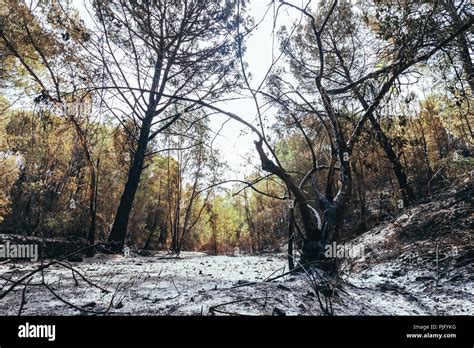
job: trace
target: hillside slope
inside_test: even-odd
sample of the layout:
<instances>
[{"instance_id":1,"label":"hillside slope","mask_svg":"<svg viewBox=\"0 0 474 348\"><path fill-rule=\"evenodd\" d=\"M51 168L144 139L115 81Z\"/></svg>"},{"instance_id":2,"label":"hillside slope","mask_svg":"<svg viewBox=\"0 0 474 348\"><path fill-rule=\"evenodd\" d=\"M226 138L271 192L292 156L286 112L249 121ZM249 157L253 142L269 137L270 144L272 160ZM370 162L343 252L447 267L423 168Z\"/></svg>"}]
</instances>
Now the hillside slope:
<instances>
[{"instance_id":1,"label":"hillside slope","mask_svg":"<svg viewBox=\"0 0 474 348\"><path fill-rule=\"evenodd\" d=\"M343 275L350 292L356 299L360 295L359 300L366 300L366 307L359 312L348 311L352 314L375 314L379 313L394 314L474 314L474 243L473 239L474 223L474 183L471 176L464 176L452 187L422 203L409 208L391 222L379 226L351 241L350 246L363 248L365 259L352 262L346 261L345 266L349 271ZM359 307L354 303L354 308Z\"/></svg>"}]
</instances>

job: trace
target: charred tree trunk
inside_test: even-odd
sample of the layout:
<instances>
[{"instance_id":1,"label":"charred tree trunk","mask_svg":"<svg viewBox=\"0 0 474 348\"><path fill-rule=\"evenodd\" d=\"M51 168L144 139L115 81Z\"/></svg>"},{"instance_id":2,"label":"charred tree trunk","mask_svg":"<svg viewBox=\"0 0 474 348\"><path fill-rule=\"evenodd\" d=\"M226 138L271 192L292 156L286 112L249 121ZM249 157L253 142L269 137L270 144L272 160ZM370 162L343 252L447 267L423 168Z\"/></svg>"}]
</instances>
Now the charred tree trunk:
<instances>
[{"instance_id":1,"label":"charred tree trunk","mask_svg":"<svg viewBox=\"0 0 474 348\"><path fill-rule=\"evenodd\" d=\"M382 129L379 122L373 114L374 113L368 113L368 118L375 132L376 139L385 152L389 161L390 161L394 174L397 179L402 196L405 207L416 200L414 192L408 182L407 178L400 161L393 148L390 141ZM344 71L345 77L348 83L353 83L350 73L340 53L336 47L336 54ZM353 90L355 96L359 101L366 112L369 108L369 105L356 86Z\"/></svg>"},{"instance_id":2,"label":"charred tree trunk","mask_svg":"<svg viewBox=\"0 0 474 348\"><path fill-rule=\"evenodd\" d=\"M211 222L212 240L212 244L214 256L218 254L218 239L216 221L217 223L217 218L214 213L211 213Z\"/></svg>"},{"instance_id":3,"label":"charred tree trunk","mask_svg":"<svg viewBox=\"0 0 474 348\"><path fill-rule=\"evenodd\" d=\"M129 217L132 209L133 203L138 187L143 167L150 129L154 107L150 106L148 111L148 115L145 119L141 128L137 146L131 167L130 167L126 184L120 200L116 215L111 232L108 239L112 252L120 252L122 251L127 232Z\"/></svg>"},{"instance_id":4,"label":"charred tree trunk","mask_svg":"<svg viewBox=\"0 0 474 348\"><path fill-rule=\"evenodd\" d=\"M253 223L251 214L247 197L244 191L244 207L246 215L247 223L249 227L250 238L251 244L251 250L252 254L256 253L258 249L258 240L257 242L255 227Z\"/></svg>"},{"instance_id":5,"label":"charred tree trunk","mask_svg":"<svg viewBox=\"0 0 474 348\"><path fill-rule=\"evenodd\" d=\"M95 247L92 246L95 244L96 232L97 199L98 181L98 176L92 164L91 171L89 189L89 219L88 240L88 244L90 247L87 252L87 256L90 257L94 256L95 252ZM98 172L99 166L99 159L97 159L96 168Z\"/></svg>"},{"instance_id":6,"label":"charred tree trunk","mask_svg":"<svg viewBox=\"0 0 474 348\"><path fill-rule=\"evenodd\" d=\"M149 248L157 227L160 220L160 208L158 207L155 211L153 215L152 222L147 224L149 226L145 227L148 229L149 233L147 237L146 241L143 247L144 250L147 250Z\"/></svg>"},{"instance_id":7,"label":"charred tree trunk","mask_svg":"<svg viewBox=\"0 0 474 348\"><path fill-rule=\"evenodd\" d=\"M368 227L366 219L367 217L367 210L365 192L364 183L364 179L363 166L359 157L358 161L358 165L354 162L352 166L356 179L356 187L358 199L359 211L357 230L357 234L367 231Z\"/></svg>"},{"instance_id":8,"label":"charred tree trunk","mask_svg":"<svg viewBox=\"0 0 474 348\"><path fill-rule=\"evenodd\" d=\"M171 249L174 253L179 254L179 250L178 245L180 232L181 228L180 213L180 207L181 203L180 199L178 199L175 211L174 220L172 231L172 236Z\"/></svg>"},{"instance_id":9,"label":"charred tree trunk","mask_svg":"<svg viewBox=\"0 0 474 348\"><path fill-rule=\"evenodd\" d=\"M143 248L144 250L148 250L150 247L151 241L154 235L155 230L151 230L148 235L144 245Z\"/></svg>"},{"instance_id":10,"label":"charred tree trunk","mask_svg":"<svg viewBox=\"0 0 474 348\"><path fill-rule=\"evenodd\" d=\"M160 246L166 246L166 243L168 231L168 226L164 223L160 225L160 234L158 240L158 242Z\"/></svg>"},{"instance_id":11,"label":"charred tree trunk","mask_svg":"<svg viewBox=\"0 0 474 348\"><path fill-rule=\"evenodd\" d=\"M408 183L407 177L403 169L399 158L392 147L388 138L385 134L381 128L379 123L372 114L369 118L375 132L377 140L386 153L387 157L391 164L401 192L403 201L405 206L409 206L408 205L416 200L415 195L411 187Z\"/></svg>"},{"instance_id":12,"label":"charred tree trunk","mask_svg":"<svg viewBox=\"0 0 474 348\"><path fill-rule=\"evenodd\" d=\"M295 224L294 209L290 207L289 211L288 226L288 243L287 254L289 270L292 271L294 268L294 263L293 246L294 242Z\"/></svg>"},{"instance_id":13,"label":"charred tree trunk","mask_svg":"<svg viewBox=\"0 0 474 348\"><path fill-rule=\"evenodd\" d=\"M295 206L297 204L306 235L304 240L302 262L308 262L323 258L322 257L323 253L322 254L323 249L321 245L322 235L321 231L318 227L316 220L308 204L309 200L303 190L298 186L290 175L283 169L272 162L263 151L262 144L263 139L255 142L256 148L259 154L262 165L262 169L278 176L286 185L295 197Z\"/></svg>"}]
</instances>

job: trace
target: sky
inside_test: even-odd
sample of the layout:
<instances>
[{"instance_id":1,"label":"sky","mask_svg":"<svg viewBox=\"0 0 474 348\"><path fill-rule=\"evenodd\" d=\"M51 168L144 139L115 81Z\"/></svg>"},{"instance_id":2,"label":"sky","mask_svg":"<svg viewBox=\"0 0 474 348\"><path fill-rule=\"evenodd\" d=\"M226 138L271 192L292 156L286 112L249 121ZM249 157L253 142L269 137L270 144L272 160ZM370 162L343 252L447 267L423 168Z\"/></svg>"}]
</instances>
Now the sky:
<instances>
[{"instance_id":1,"label":"sky","mask_svg":"<svg viewBox=\"0 0 474 348\"><path fill-rule=\"evenodd\" d=\"M301 18L301 14L294 10L282 7L276 22L274 20L274 6L272 0L250 0L248 4L248 12L258 24L251 36L247 37L245 42L246 48L244 60L248 65L246 69L251 76L250 80L251 88L259 86L272 63L272 57L278 55L278 39L274 34L282 24L290 27ZM218 149L229 167L227 177L234 179L241 179L247 174L256 170L256 166L259 165L254 146L255 135L250 134L246 127L224 116L213 114L210 119L211 128L217 135L212 144L213 148ZM218 104L222 109L232 112L255 125L256 113L257 111L253 99L249 97ZM75 0L72 4L77 7L86 25L93 27L93 23L86 8L90 8L85 0ZM316 4L319 0L289 0L288 2L301 6L309 2ZM268 109L265 114L268 118L270 124L274 118L276 109ZM252 163L247 162L248 154L252 154ZM275 50L272 55L273 46ZM274 21L276 26L274 31Z\"/></svg>"},{"instance_id":2,"label":"sky","mask_svg":"<svg viewBox=\"0 0 474 348\"><path fill-rule=\"evenodd\" d=\"M250 0L248 11L254 19L255 23L260 23L251 36L246 39L246 51L243 59L248 65L247 72L251 74L250 87L255 88L260 85L272 63L272 47L275 51L274 56L278 55L278 40L274 31L274 7L271 0ZM230 167L230 173L239 178L255 170L255 166L259 165L253 141L256 140L256 136L247 131L244 136L241 132L247 128L235 121L230 120L223 127L213 145L222 152ZM253 98L248 98L223 104L223 108L234 113L255 125L257 111ZM276 32L282 24L290 28L294 21L299 20L300 16L296 11L281 10L276 23ZM219 131L226 117L212 116L217 119L212 122L214 131ZM276 109L268 109L265 114L268 118L270 124L275 114ZM253 154L251 163L246 160L248 153ZM301 6L302 0L289 1Z\"/></svg>"}]
</instances>

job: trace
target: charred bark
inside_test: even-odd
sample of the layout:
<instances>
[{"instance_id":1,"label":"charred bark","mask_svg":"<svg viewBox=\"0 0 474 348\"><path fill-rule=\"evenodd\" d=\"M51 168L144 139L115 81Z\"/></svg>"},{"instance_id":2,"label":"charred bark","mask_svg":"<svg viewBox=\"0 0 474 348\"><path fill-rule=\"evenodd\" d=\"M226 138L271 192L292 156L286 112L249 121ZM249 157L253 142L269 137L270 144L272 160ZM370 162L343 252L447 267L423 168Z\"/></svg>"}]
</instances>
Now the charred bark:
<instances>
[{"instance_id":1,"label":"charred bark","mask_svg":"<svg viewBox=\"0 0 474 348\"><path fill-rule=\"evenodd\" d=\"M108 239L111 251L116 252L121 252L123 248L127 232L129 217L132 209L133 203L138 187L144 163L145 155L148 143L151 122L153 117L152 114L155 106L149 106L148 116L144 121L143 127L141 127L140 135L131 167L130 167L126 184L120 200L116 215L111 232Z\"/></svg>"},{"instance_id":2,"label":"charred bark","mask_svg":"<svg viewBox=\"0 0 474 348\"><path fill-rule=\"evenodd\" d=\"M412 202L416 201L416 197L411 187L408 182L407 178L400 161L393 148L389 139L381 127L378 121L372 113L368 113L368 118L372 126L375 133L376 139L386 154L388 159L391 164L393 171L398 183L402 197L405 206L408 206ZM339 51L336 46L336 54L343 69L346 80L349 84L353 83L350 73ZM365 98L362 95L356 85L353 90L355 96L362 106L365 111L369 110L369 105Z\"/></svg>"},{"instance_id":3,"label":"charred bark","mask_svg":"<svg viewBox=\"0 0 474 348\"><path fill-rule=\"evenodd\" d=\"M280 178L295 197L295 207L297 204L305 232L305 238L303 244L303 254L302 261L304 262L316 260L322 258L322 251L323 249L321 245L322 235L321 231L318 227L316 220L308 205L309 200L303 190L299 187L291 176L282 168L276 165L268 157L265 153L262 147L262 140L254 142L260 158L263 170L274 174Z\"/></svg>"},{"instance_id":4,"label":"charred bark","mask_svg":"<svg viewBox=\"0 0 474 348\"><path fill-rule=\"evenodd\" d=\"M288 226L288 239L287 256L289 269L290 271L294 269L294 262L293 247L294 243L295 223L296 223L294 215L294 209L290 207L289 211Z\"/></svg>"}]
</instances>

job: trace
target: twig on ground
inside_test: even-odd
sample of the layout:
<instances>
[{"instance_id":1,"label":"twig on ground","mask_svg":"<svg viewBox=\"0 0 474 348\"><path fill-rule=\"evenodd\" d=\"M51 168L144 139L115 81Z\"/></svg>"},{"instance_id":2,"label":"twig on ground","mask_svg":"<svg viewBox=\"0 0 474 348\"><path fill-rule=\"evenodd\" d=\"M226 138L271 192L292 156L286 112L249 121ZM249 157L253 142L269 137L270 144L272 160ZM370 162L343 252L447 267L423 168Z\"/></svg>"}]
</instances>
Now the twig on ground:
<instances>
[{"instance_id":1,"label":"twig on ground","mask_svg":"<svg viewBox=\"0 0 474 348\"><path fill-rule=\"evenodd\" d=\"M266 297L252 298L248 298L231 301L216 305L209 308L209 312L211 315L217 312L218 313L231 315L244 316L251 316L247 314L242 314L234 312L229 312L217 309L217 308L225 306L232 304L244 302L248 301L257 302L258 304L258 300L267 300L267 295Z\"/></svg>"}]
</instances>

